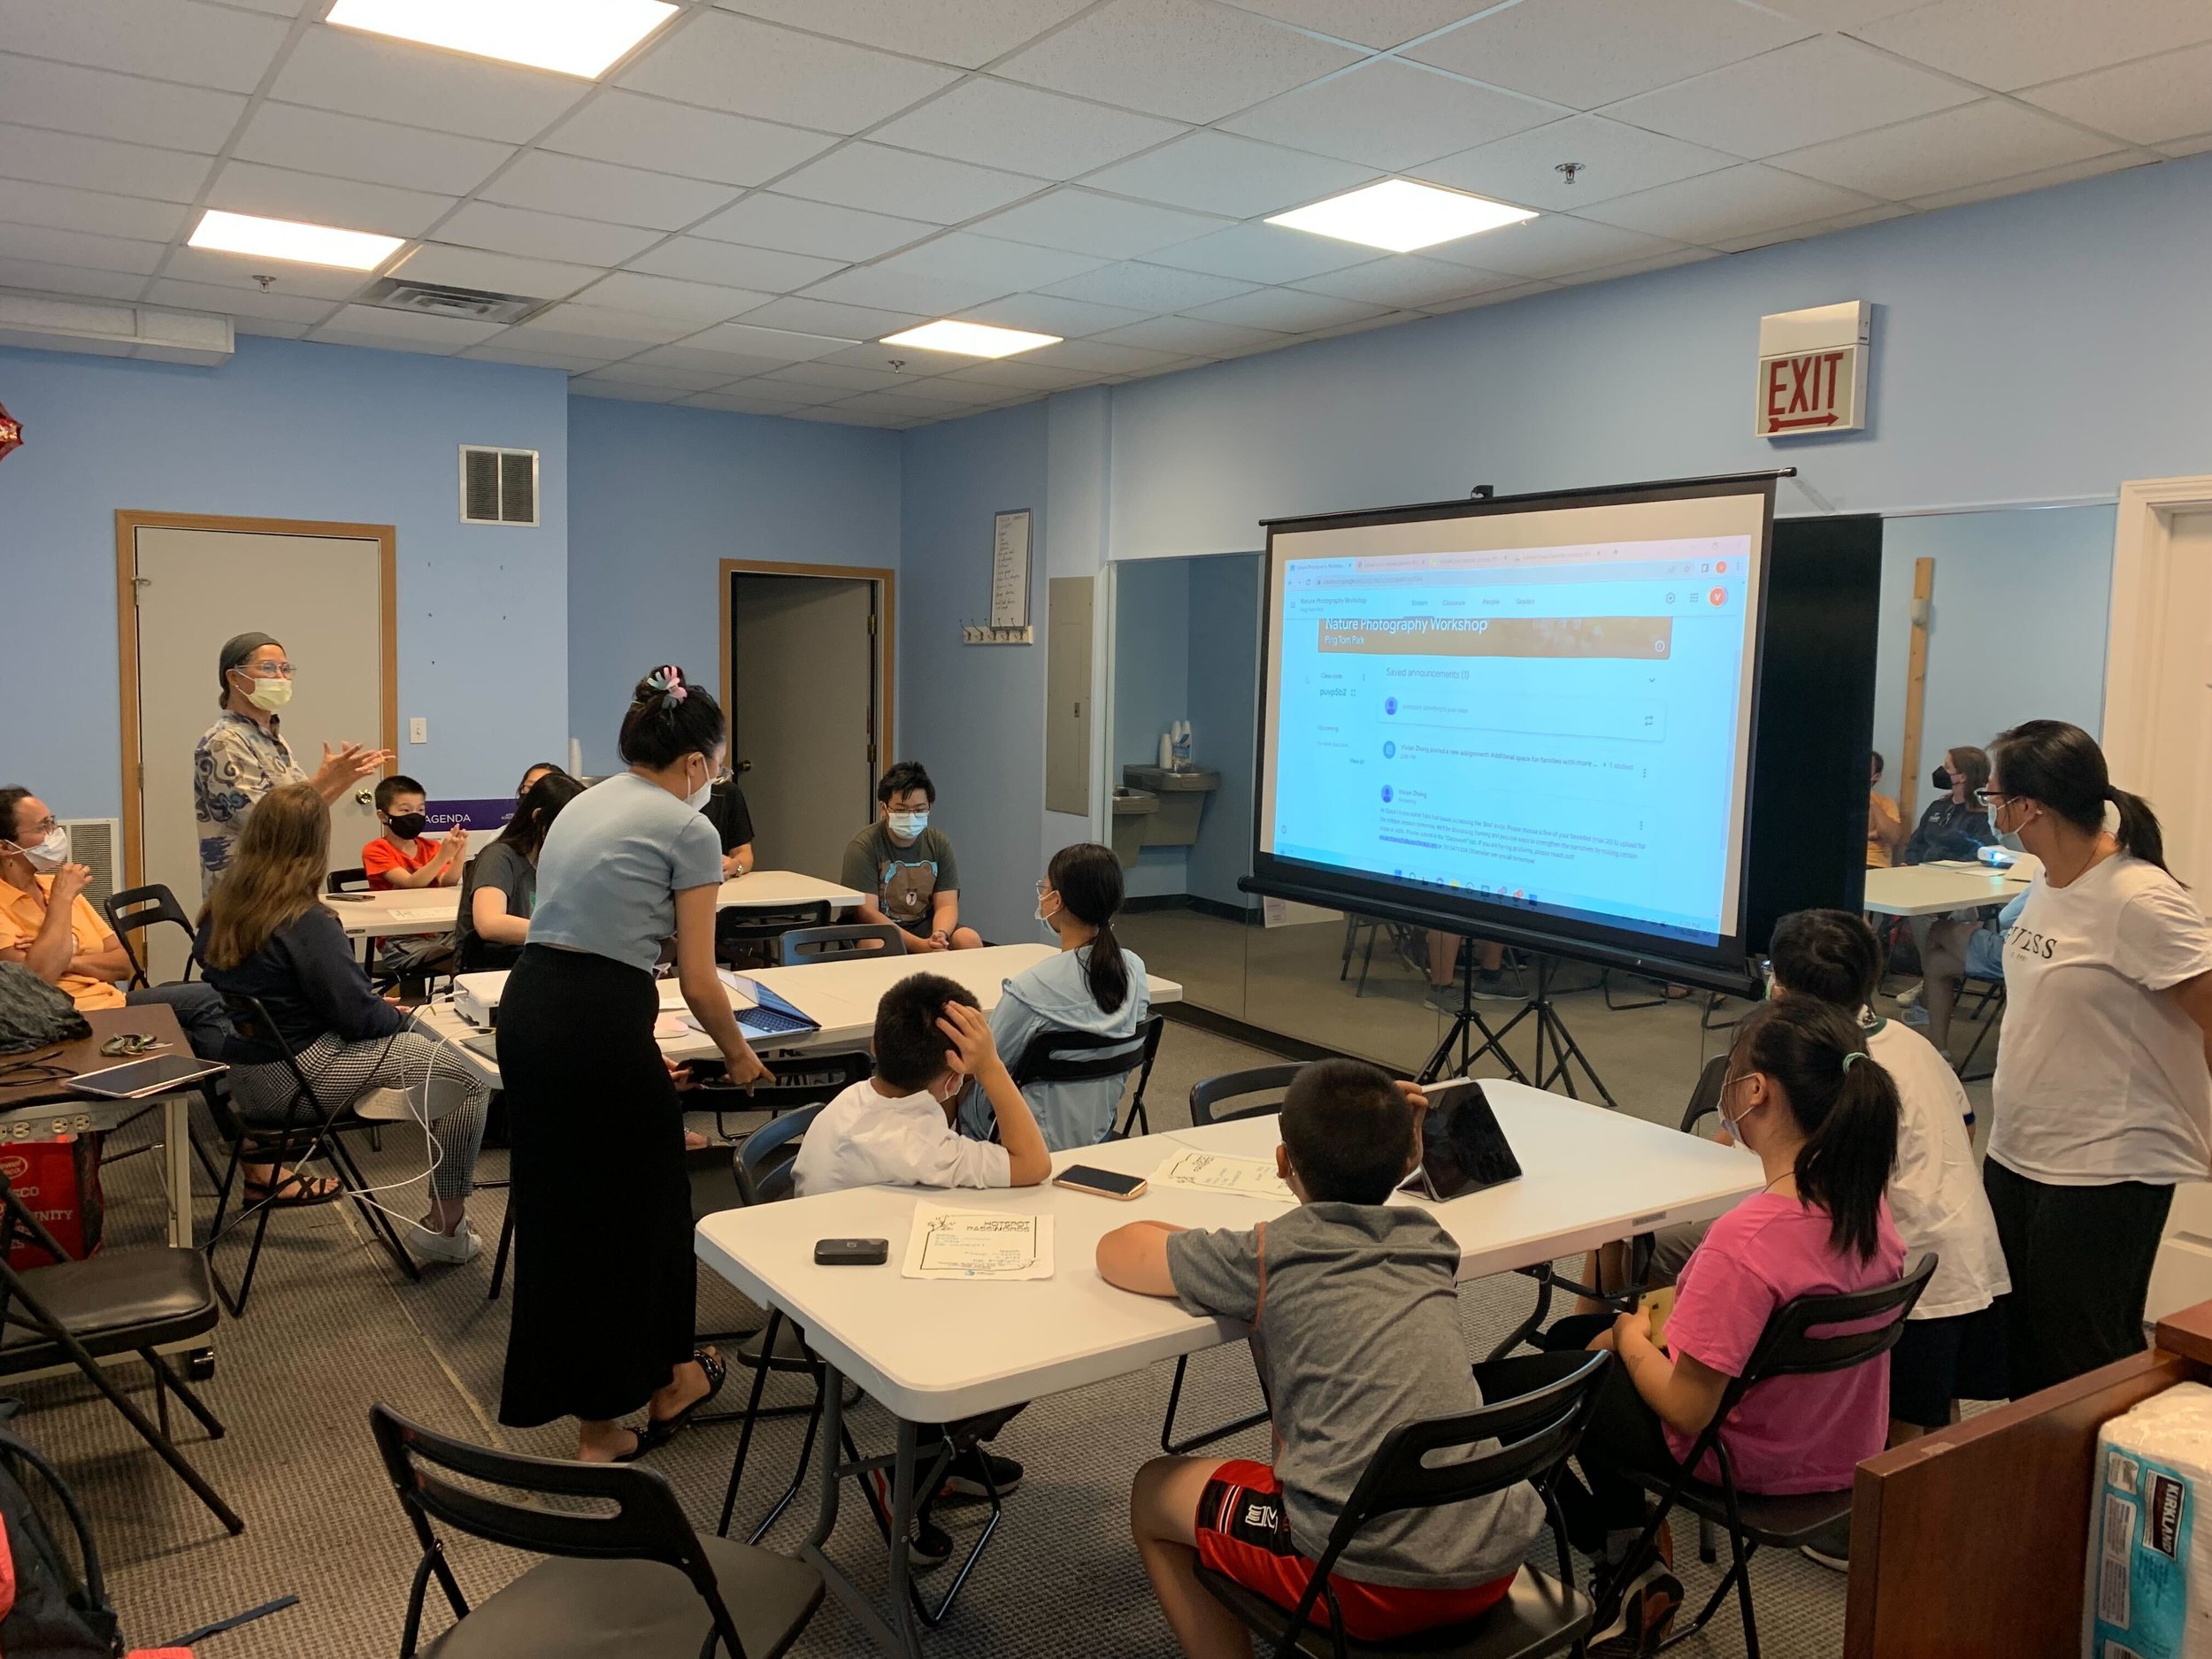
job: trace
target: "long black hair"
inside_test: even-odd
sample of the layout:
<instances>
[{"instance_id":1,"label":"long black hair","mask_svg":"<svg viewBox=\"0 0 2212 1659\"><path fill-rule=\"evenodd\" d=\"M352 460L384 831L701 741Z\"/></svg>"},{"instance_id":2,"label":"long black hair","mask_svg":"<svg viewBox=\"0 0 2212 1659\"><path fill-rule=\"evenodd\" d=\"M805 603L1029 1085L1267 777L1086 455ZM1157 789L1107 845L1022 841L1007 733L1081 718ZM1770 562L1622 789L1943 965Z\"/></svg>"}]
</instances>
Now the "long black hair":
<instances>
[{"instance_id":1,"label":"long black hair","mask_svg":"<svg viewBox=\"0 0 2212 1659\"><path fill-rule=\"evenodd\" d=\"M618 742L619 754L626 763L662 771L692 752L710 757L726 739L726 722L717 701L702 687L691 683L680 666L671 664L656 668L636 684L632 704L623 718Z\"/></svg>"},{"instance_id":2,"label":"long black hair","mask_svg":"<svg viewBox=\"0 0 2212 1659\"><path fill-rule=\"evenodd\" d=\"M1079 920L1098 930L1090 944L1087 986L1101 1010L1110 1014L1118 1011L1129 998L1130 969L1110 925L1124 899L1124 885L1120 864L1110 849L1097 843L1076 843L1062 849L1049 862L1046 883L1057 893L1064 906Z\"/></svg>"},{"instance_id":3,"label":"long black hair","mask_svg":"<svg viewBox=\"0 0 2212 1659\"><path fill-rule=\"evenodd\" d=\"M527 858L539 852L556 818L568 803L585 791L583 785L565 772L556 769L542 776L522 795L514 814L493 844L510 846Z\"/></svg>"},{"instance_id":4,"label":"long black hair","mask_svg":"<svg viewBox=\"0 0 2212 1659\"><path fill-rule=\"evenodd\" d=\"M2116 840L2131 855L2165 870L2161 825L2147 801L2111 785L2104 755L2094 739L2080 727L2061 721L2039 718L2001 733L1992 744L1996 770L2001 773L2003 795L2031 799L2093 836L2103 829L2106 803L2117 806L2119 821Z\"/></svg>"},{"instance_id":5,"label":"long black hair","mask_svg":"<svg viewBox=\"0 0 2212 1659\"><path fill-rule=\"evenodd\" d=\"M1796 1155L1793 1171L1800 1200L1825 1209L1831 1218L1831 1247L1870 1260L1877 1248L1879 1207L1895 1161L1901 1107L1894 1082L1882 1066L1869 1056L1860 1027L1839 1007L1805 995L1761 1003L1740 1021L1731 1053L1731 1073L1763 1072L1780 1086L1788 1110L1806 1138Z\"/></svg>"}]
</instances>

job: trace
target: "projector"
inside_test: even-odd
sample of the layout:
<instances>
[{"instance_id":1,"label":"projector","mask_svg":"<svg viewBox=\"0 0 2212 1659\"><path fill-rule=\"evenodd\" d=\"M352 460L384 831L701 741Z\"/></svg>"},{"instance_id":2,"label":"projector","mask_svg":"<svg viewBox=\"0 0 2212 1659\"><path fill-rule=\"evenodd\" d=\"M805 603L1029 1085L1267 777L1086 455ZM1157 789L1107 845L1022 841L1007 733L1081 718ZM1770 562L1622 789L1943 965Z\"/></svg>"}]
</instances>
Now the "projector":
<instances>
[{"instance_id":1,"label":"projector","mask_svg":"<svg viewBox=\"0 0 2212 1659\"><path fill-rule=\"evenodd\" d=\"M454 1009L469 1023L485 1030L495 1028L498 1006L509 975L505 971L460 975L455 979Z\"/></svg>"}]
</instances>

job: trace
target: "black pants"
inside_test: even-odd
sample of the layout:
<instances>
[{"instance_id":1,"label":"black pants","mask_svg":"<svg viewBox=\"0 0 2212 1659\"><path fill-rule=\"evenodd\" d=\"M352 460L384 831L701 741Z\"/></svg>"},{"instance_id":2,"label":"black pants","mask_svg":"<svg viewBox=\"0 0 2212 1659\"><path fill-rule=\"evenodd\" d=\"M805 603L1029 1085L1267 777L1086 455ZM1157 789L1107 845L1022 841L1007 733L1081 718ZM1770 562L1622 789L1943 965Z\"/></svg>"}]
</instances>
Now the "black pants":
<instances>
[{"instance_id":1,"label":"black pants","mask_svg":"<svg viewBox=\"0 0 2212 1659\"><path fill-rule=\"evenodd\" d=\"M1636 1478L1640 1471L1670 1479L1679 1469L1655 1410L1637 1391L1625 1366L1617 1362L1609 1368L1577 1455L1584 1479L1563 1473L1557 1490L1571 1542L1579 1550L1594 1555L1602 1548L1608 1531L1640 1527L1645 1518L1644 1485ZM1585 1349L1594 1337L1613 1325L1612 1313L1563 1316L1536 1339L1548 1353Z\"/></svg>"},{"instance_id":2,"label":"black pants","mask_svg":"<svg viewBox=\"0 0 2212 1659\"><path fill-rule=\"evenodd\" d=\"M2015 1400L2140 1351L2146 1347L2142 1328L2148 1284L2171 1201L2172 1186L2125 1181L2096 1186L2058 1186L2031 1179L1991 1159L1985 1161L1985 1185L2011 1279L2006 1334L2010 1394Z\"/></svg>"}]
</instances>

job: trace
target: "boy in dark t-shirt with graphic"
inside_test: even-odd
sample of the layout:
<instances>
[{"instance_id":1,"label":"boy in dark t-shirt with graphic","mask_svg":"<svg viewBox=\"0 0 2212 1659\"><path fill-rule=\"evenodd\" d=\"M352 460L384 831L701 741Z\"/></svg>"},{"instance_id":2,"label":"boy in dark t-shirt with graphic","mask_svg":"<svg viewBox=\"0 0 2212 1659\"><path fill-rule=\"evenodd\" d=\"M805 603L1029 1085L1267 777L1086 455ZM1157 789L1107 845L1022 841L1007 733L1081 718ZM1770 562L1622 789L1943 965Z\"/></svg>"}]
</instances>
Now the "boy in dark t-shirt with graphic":
<instances>
[{"instance_id":1,"label":"boy in dark t-shirt with graphic","mask_svg":"<svg viewBox=\"0 0 2212 1659\"><path fill-rule=\"evenodd\" d=\"M878 783L878 817L849 842L842 861L841 884L870 895L856 908L859 920L872 924L890 923L902 931L908 952L925 953L979 947L983 942L975 930L958 925L957 867L950 839L928 824L936 793L927 772L918 762L895 764Z\"/></svg>"}]
</instances>

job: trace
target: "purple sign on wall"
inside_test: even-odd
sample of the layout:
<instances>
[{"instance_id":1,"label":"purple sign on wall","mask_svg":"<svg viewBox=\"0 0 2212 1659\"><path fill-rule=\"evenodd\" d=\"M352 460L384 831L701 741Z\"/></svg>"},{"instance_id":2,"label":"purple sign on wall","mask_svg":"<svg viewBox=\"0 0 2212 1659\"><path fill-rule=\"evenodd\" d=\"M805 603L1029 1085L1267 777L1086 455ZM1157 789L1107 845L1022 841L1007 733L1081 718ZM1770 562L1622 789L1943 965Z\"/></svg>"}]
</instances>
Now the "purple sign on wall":
<instances>
[{"instance_id":1,"label":"purple sign on wall","mask_svg":"<svg viewBox=\"0 0 2212 1659\"><path fill-rule=\"evenodd\" d=\"M426 804L427 833L435 835L459 826L473 835L497 832L513 817L517 801L512 796L493 798L434 801Z\"/></svg>"}]
</instances>

